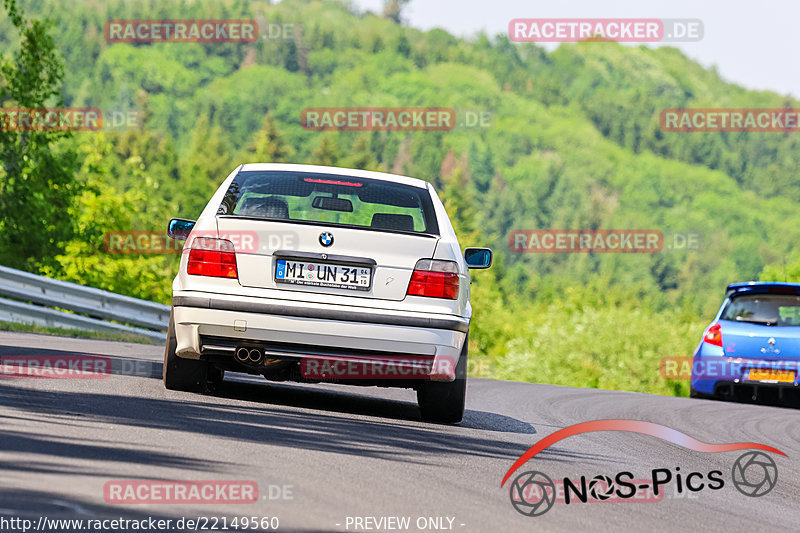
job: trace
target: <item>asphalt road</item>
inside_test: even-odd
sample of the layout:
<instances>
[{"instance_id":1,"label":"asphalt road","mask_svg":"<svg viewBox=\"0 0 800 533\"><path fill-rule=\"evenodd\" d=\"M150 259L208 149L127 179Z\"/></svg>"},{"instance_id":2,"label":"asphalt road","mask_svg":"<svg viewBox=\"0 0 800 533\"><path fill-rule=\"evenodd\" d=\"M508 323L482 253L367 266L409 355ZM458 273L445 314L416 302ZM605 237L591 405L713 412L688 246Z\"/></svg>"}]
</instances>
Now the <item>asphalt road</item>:
<instances>
[{"instance_id":1,"label":"asphalt road","mask_svg":"<svg viewBox=\"0 0 800 533\"><path fill-rule=\"evenodd\" d=\"M800 410L491 380L469 380L466 417L458 427L422 423L413 391L314 385L278 384L231 373L220 393L210 396L166 391L160 383L162 348L155 346L0 332L0 354L5 362L17 355L102 356L110 359L114 373L101 379L0 379L0 531L20 531L1 519L106 519L119 518L278 517L281 531L455 531L465 532L622 530L629 531L798 531L800 527ZM600 432L569 437L539 454L517 472L541 471L554 480L630 471L636 478L649 479L654 468L666 468L676 473L721 471L726 484L720 489L678 494L673 483L663 488L661 501L557 503L542 516L528 517L516 512L500 480L518 457L540 439L565 426L596 419L634 419L662 424L706 443L756 442L774 446L788 457L771 454L777 466L778 481L773 490L760 498L745 496L731 482L734 461L745 452L702 453L651 436L619 432ZM103 488L121 480L193 480L248 481L258 485L259 501L239 504L108 503ZM409 517L408 529L390 529L366 518Z\"/></svg>"}]
</instances>

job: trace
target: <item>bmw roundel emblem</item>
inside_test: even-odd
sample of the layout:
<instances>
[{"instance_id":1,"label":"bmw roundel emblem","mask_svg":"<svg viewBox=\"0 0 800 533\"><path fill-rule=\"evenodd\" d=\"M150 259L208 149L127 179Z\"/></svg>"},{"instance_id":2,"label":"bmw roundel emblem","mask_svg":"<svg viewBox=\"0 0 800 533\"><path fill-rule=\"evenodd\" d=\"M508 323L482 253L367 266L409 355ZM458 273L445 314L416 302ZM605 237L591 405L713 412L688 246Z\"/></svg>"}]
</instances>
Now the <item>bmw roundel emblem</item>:
<instances>
[{"instance_id":1,"label":"bmw roundel emblem","mask_svg":"<svg viewBox=\"0 0 800 533\"><path fill-rule=\"evenodd\" d=\"M319 241L322 246L328 247L332 245L334 241L333 235L329 232L324 232L320 234Z\"/></svg>"}]
</instances>

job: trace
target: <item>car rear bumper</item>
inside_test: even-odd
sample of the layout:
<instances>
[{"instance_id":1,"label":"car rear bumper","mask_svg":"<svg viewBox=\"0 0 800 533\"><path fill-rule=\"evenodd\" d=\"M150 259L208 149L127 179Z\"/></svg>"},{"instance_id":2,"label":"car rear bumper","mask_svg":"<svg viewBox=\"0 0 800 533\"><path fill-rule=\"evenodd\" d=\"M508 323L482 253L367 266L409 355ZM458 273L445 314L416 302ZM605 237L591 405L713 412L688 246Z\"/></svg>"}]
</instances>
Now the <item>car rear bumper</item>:
<instances>
[{"instance_id":1,"label":"car rear bumper","mask_svg":"<svg viewBox=\"0 0 800 533\"><path fill-rule=\"evenodd\" d=\"M793 389L800 391L800 360L793 358L775 360L734 358L723 356L696 354L693 360L691 387L697 392L709 395L718 395L724 397L731 397L744 391L752 397L760 389L778 390ZM773 370L794 372L794 379L790 382L784 382L766 381L751 379L751 373L753 369L760 370Z\"/></svg>"},{"instance_id":2,"label":"car rear bumper","mask_svg":"<svg viewBox=\"0 0 800 533\"><path fill-rule=\"evenodd\" d=\"M718 398L743 402L751 401L756 402L787 404L800 404L800 386L789 383L756 382L752 381L738 382L721 380L714 383L711 395Z\"/></svg>"},{"instance_id":3,"label":"car rear bumper","mask_svg":"<svg viewBox=\"0 0 800 533\"><path fill-rule=\"evenodd\" d=\"M434 371L427 378L442 381L453 381L455 368L469 325L468 319L451 315L434 315L316 304L310 305L264 298L219 295L189 291L175 294L173 301L177 356L198 359L205 353L233 353L229 348L234 345L258 345L270 350L294 351L298 357L367 361L372 360L431 360Z\"/></svg>"}]
</instances>

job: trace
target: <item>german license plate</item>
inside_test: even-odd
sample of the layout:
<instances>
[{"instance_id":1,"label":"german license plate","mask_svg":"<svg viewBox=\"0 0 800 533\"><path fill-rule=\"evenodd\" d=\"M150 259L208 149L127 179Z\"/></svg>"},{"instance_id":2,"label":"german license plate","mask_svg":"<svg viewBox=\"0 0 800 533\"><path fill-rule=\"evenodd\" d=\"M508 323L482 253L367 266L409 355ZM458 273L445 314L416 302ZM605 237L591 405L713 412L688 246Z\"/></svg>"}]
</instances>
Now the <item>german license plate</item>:
<instances>
[{"instance_id":1,"label":"german license plate","mask_svg":"<svg viewBox=\"0 0 800 533\"><path fill-rule=\"evenodd\" d=\"M752 381L761 381L784 382L793 383L795 378L795 371L772 369L750 369L748 379Z\"/></svg>"},{"instance_id":2,"label":"german license plate","mask_svg":"<svg viewBox=\"0 0 800 533\"><path fill-rule=\"evenodd\" d=\"M344 289L366 291L370 290L372 269L367 267L277 259L275 277L276 283Z\"/></svg>"}]
</instances>

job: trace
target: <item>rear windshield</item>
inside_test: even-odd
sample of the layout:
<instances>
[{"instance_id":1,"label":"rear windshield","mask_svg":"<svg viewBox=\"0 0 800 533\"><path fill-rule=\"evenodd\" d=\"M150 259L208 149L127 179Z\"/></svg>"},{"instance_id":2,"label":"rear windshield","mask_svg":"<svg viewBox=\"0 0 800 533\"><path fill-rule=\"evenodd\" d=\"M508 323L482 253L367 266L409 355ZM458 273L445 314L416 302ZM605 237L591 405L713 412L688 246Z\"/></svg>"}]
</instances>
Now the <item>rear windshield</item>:
<instances>
[{"instance_id":1,"label":"rear windshield","mask_svg":"<svg viewBox=\"0 0 800 533\"><path fill-rule=\"evenodd\" d=\"M800 296L792 295L760 294L751 294L736 297L730 301L723 311L721 318L724 320L753 323L774 326L800 326Z\"/></svg>"},{"instance_id":2,"label":"rear windshield","mask_svg":"<svg viewBox=\"0 0 800 533\"><path fill-rule=\"evenodd\" d=\"M304 223L365 228L382 231L417 233L437 235L439 231L429 193L426 189L385 181L351 177L343 175L269 171L241 171L234 179L226 193L218 211L218 215L233 216Z\"/></svg>"}]
</instances>

